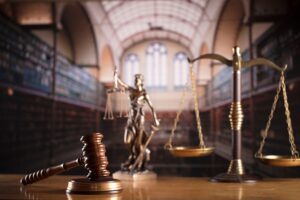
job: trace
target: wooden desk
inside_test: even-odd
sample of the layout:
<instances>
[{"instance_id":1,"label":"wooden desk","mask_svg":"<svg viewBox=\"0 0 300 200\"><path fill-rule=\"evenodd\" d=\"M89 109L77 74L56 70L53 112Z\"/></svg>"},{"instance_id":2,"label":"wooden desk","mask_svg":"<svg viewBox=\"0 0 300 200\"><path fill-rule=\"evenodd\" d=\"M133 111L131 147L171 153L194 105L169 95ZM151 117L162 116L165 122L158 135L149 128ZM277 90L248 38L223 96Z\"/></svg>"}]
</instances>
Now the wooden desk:
<instances>
[{"instance_id":1,"label":"wooden desk","mask_svg":"<svg viewBox=\"0 0 300 200\"><path fill-rule=\"evenodd\" d=\"M194 178L172 177L159 177L157 181L149 182L141 182L137 183L127 182L123 182L124 189L119 195L67 195L65 192L68 180L75 178L70 176L55 176L35 184L23 187L19 184L20 175L0 175L0 199L30 199L34 200L47 199L62 200L60 199L77 200L81 199L90 200L96 199L99 200L116 200L120 199L125 200L155 200L160 199L179 200L190 199L213 200L223 199L228 200L300 200L300 179L272 179L266 180L253 184L238 184L216 183L208 182L206 178Z\"/></svg>"}]
</instances>

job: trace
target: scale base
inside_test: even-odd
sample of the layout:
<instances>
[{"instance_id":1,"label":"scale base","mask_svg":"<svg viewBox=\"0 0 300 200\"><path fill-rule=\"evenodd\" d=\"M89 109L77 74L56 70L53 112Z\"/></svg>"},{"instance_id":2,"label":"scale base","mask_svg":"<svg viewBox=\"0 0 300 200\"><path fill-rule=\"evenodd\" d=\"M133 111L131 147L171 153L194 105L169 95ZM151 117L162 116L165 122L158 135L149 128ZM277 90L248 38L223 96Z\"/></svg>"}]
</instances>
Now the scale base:
<instances>
[{"instance_id":1,"label":"scale base","mask_svg":"<svg viewBox=\"0 0 300 200\"><path fill-rule=\"evenodd\" d=\"M251 175L245 174L242 160L240 159L234 159L230 161L229 169L228 167L227 173L222 173L216 176L211 179L212 182L223 182L242 183L253 183L257 181L258 179L259 178Z\"/></svg>"},{"instance_id":2,"label":"scale base","mask_svg":"<svg viewBox=\"0 0 300 200\"><path fill-rule=\"evenodd\" d=\"M157 174L151 171L147 170L146 171L138 172L130 173L132 172L122 171L118 171L114 173L113 174L113 178L118 179L124 181L141 181L156 180L157 178Z\"/></svg>"},{"instance_id":3,"label":"scale base","mask_svg":"<svg viewBox=\"0 0 300 200\"><path fill-rule=\"evenodd\" d=\"M240 183L254 183L258 181L259 179L260 178L251 175L245 174L234 174L226 173L222 173L216 176L211 179L212 182L223 182Z\"/></svg>"},{"instance_id":4,"label":"scale base","mask_svg":"<svg viewBox=\"0 0 300 200\"><path fill-rule=\"evenodd\" d=\"M91 180L85 178L81 179L75 179L68 182L68 184L66 192L70 194L97 194L108 193L112 194L120 192L122 190L122 186L120 181L112 178L110 177L104 177L96 181L89 181Z\"/></svg>"}]
</instances>

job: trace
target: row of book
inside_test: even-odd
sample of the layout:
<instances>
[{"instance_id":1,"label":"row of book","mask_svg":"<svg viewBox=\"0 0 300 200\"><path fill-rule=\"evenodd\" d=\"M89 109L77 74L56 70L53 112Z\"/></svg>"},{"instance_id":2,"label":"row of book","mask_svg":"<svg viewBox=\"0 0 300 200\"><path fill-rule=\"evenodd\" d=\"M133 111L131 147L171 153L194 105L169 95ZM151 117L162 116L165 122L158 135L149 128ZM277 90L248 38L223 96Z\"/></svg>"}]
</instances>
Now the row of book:
<instances>
[{"instance_id":1,"label":"row of book","mask_svg":"<svg viewBox=\"0 0 300 200\"><path fill-rule=\"evenodd\" d=\"M37 37L29 32L24 30L19 26L5 17L0 15L0 82L11 84L49 94L53 91L53 80L55 76L55 95L64 97L96 105L99 105L99 98L96 97L104 89L102 84L100 83L84 69L73 63L65 57L58 53L54 55L53 48ZM54 56L56 56L56 63L54 63Z\"/></svg>"}]
</instances>

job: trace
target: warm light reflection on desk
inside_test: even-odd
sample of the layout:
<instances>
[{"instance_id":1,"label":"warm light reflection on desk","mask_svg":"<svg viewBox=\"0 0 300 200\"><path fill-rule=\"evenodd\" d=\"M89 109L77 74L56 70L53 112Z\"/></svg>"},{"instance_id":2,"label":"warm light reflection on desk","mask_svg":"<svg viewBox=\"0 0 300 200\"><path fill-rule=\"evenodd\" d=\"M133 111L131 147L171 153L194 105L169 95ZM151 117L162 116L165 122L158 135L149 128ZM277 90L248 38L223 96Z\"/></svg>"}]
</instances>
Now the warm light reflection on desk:
<instances>
[{"instance_id":1,"label":"warm light reflection on desk","mask_svg":"<svg viewBox=\"0 0 300 200\"><path fill-rule=\"evenodd\" d=\"M55 176L32 185L25 186L20 186L19 179L23 176L19 175L0 175L0 199L20 199L37 200L52 199L59 200L63 199L68 200L78 200L82 199L87 200L152 200L169 199L175 200L190 199L213 200L225 199L226 200L255 200L259 199L268 200L299 200L300 188L300 179L269 179L250 184L220 183L213 183L208 181L208 178L195 178L173 177L158 177L158 180L154 181L134 182L122 182L124 190L120 194L86 195L73 194L69 195L65 192L68 181L74 178L69 176Z\"/></svg>"}]
</instances>

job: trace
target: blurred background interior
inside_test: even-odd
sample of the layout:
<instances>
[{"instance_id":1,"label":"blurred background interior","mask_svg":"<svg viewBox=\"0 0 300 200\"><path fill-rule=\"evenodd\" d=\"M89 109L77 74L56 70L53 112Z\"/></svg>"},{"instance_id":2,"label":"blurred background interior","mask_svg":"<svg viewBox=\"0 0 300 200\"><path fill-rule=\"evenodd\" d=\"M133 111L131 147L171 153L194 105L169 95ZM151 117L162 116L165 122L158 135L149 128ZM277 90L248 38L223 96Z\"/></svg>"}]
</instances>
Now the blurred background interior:
<instances>
[{"instance_id":1,"label":"blurred background interior","mask_svg":"<svg viewBox=\"0 0 300 200\"><path fill-rule=\"evenodd\" d=\"M266 57L281 66L288 64L286 76L291 115L295 134L296 145L300 148L300 70L300 44L299 1L295 0L126 0L94 0L18 1L0 0L0 173L26 173L77 158L81 150L80 136L96 132L103 133L110 165L109 169L113 172L119 170L121 163L127 159L128 151L122 140L127 118L116 118L112 120L103 120L106 100L106 88L111 87L113 83L113 69L117 66L122 80L132 85L134 74L139 73L144 74L146 88L161 121L161 127L151 143L150 147L152 152L150 166L158 175L185 176L212 176L225 171L231 156L231 138L230 125L228 117L232 95L231 69L214 61L203 60L194 64L197 75L197 92L205 142L216 147L215 155L203 158L174 158L163 147L169 136L188 74L186 57L194 58L204 53L217 53L231 59L232 53L231 48L235 45L239 45L244 59ZM245 166L252 173L270 177L300 177L300 168L283 168L269 167L257 162L253 156L257 150L271 107L280 75L272 69L265 67L242 69L242 99L244 115L243 132L243 158ZM268 153L289 154L289 145L282 98L278 105L264 151ZM188 145L197 144L196 122L191 96L187 95L182 116L179 121L174 144ZM126 96L116 95L113 98L113 108L116 113L122 109L122 104L128 104ZM147 111L146 115L148 128L152 121L151 114ZM71 174L85 174L86 172L72 169Z\"/></svg>"}]
</instances>

